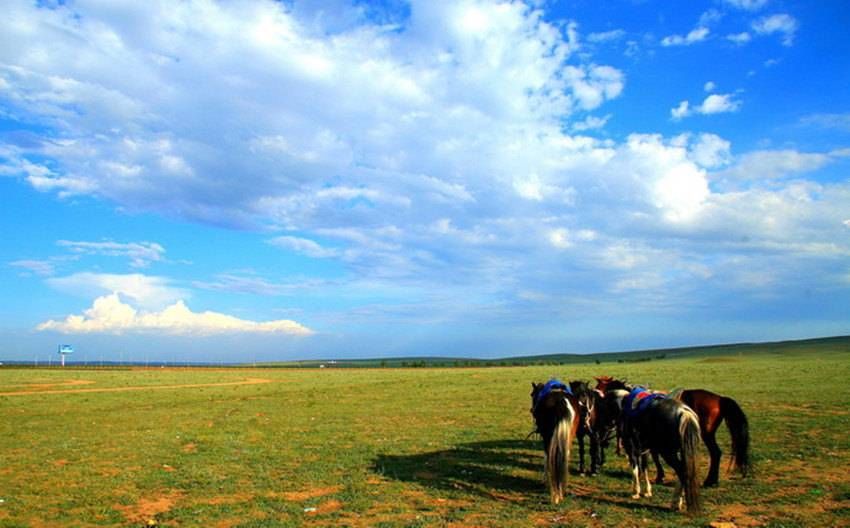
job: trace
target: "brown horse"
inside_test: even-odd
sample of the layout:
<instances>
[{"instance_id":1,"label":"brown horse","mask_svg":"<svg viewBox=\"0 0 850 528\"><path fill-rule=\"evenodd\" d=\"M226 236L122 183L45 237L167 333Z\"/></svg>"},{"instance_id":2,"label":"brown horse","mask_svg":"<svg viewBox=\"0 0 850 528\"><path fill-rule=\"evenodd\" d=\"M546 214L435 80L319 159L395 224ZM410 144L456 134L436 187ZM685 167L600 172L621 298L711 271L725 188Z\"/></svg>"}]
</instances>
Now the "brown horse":
<instances>
[{"instance_id":1,"label":"brown horse","mask_svg":"<svg viewBox=\"0 0 850 528\"><path fill-rule=\"evenodd\" d=\"M716 433L724 419L730 434L733 463L742 475L746 476L751 470L749 458L749 427L747 417L734 399L701 389L686 389L676 392L673 396L689 406L697 415L700 427L700 433L702 440L709 452L710 458L709 471L703 484L704 487L716 486L718 482L719 469L722 452L716 441ZM630 386L623 381L614 379L609 376L597 377L597 389L604 391L616 389L631 390ZM656 464L657 468L656 482L663 482L664 474L660 464Z\"/></svg>"},{"instance_id":2,"label":"brown horse","mask_svg":"<svg viewBox=\"0 0 850 528\"><path fill-rule=\"evenodd\" d=\"M577 399L566 384L554 379L546 383L532 383L532 404L531 413L534 419L537 433L542 436L544 451L544 470L551 500L555 504L559 504L565 495L571 444L576 435L579 425L579 407Z\"/></svg>"}]
</instances>

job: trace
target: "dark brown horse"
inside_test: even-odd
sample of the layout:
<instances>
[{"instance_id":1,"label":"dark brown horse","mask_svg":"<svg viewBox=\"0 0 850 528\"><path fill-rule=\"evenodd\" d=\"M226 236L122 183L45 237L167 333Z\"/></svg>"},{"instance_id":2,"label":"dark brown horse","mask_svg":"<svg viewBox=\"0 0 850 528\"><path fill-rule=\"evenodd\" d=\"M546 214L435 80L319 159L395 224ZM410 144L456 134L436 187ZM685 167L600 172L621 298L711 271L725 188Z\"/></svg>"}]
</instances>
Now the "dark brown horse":
<instances>
[{"instance_id":1,"label":"dark brown horse","mask_svg":"<svg viewBox=\"0 0 850 528\"><path fill-rule=\"evenodd\" d=\"M644 497L652 496L652 489L647 473L647 458L651 453L657 464L659 455L674 469L678 479L677 488L673 495L672 508L679 511L686 505L688 513L696 513L700 510L697 471L697 449L699 441L699 429L698 420L693 410L681 401L639 387L632 390L623 400L622 424L623 443L633 472L633 498L641 497L641 476L645 481Z\"/></svg>"},{"instance_id":2,"label":"dark brown horse","mask_svg":"<svg viewBox=\"0 0 850 528\"><path fill-rule=\"evenodd\" d=\"M552 502L558 505L565 495L571 444L577 432L579 425L578 401L566 384L554 379L546 383L532 383L531 397L532 401L531 413L535 421L536 431L543 438L544 456L544 471Z\"/></svg>"},{"instance_id":3,"label":"dark brown horse","mask_svg":"<svg viewBox=\"0 0 850 528\"><path fill-rule=\"evenodd\" d=\"M730 434L733 463L740 473L745 477L751 469L749 458L749 429L747 417L734 399L701 389L686 389L674 392L673 397L680 400L694 410L699 420L701 438L710 455L709 471L703 484L704 487L716 486L718 481L720 461L722 454L716 440L716 433L724 419ZM597 377L597 389L607 391L615 389L630 390L630 386L622 380L617 380L607 376ZM663 482L664 476L663 468L657 463L656 482Z\"/></svg>"},{"instance_id":4,"label":"dark brown horse","mask_svg":"<svg viewBox=\"0 0 850 528\"><path fill-rule=\"evenodd\" d=\"M605 462L605 450L611 439L615 437L619 415L619 406L606 399L603 392L591 388L587 382L581 381L570 381L569 386L579 403L580 423L577 434L579 449L579 473L585 473L585 452L584 439L588 436L590 445L590 475L595 475Z\"/></svg>"}]
</instances>

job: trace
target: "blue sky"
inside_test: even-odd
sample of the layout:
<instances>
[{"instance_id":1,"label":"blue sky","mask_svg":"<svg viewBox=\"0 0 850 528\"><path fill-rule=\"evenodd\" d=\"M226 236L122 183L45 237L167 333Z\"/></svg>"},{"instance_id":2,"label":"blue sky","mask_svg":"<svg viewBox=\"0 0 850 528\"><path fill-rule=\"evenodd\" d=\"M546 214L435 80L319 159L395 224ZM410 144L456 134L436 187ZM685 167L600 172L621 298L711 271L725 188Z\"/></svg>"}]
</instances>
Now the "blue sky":
<instances>
[{"instance_id":1,"label":"blue sky","mask_svg":"<svg viewBox=\"0 0 850 528\"><path fill-rule=\"evenodd\" d=\"M11 1L0 23L0 334L3 359L48 359L60 343L73 343L79 359L214 361L438 355L487 357L787 339L850 333L850 48L846 35L850 14L843 2L794 2L782 0L457 2L296 2L195 0L186 2Z\"/></svg>"}]
</instances>

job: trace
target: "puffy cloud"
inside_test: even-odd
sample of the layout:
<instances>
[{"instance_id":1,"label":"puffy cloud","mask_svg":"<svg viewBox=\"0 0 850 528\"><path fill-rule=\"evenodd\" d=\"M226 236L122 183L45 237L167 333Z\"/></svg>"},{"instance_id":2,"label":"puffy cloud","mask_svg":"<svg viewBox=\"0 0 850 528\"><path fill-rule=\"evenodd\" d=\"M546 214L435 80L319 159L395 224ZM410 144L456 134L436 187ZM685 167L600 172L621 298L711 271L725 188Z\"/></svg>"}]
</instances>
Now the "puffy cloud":
<instances>
[{"instance_id":1,"label":"puffy cloud","mask_svg":"<svg viewBox=\"0 0 850 528\"><path fill-rule=\"evenodd\" d=\"M731 143L717 135L705 133L700 135L698 141L691 146L691 151L690 158L694 160L699 165L706 168L716 168L728 164L731 160Z\"/></svg>"},{"instance_id":2,"label":"puffy cloud","mask_svg":"<svg viewBox=\"0 0 850 528\"><path fill-rule=\"evenodd\" d=\"M790 15L786 14L775 14L757 19L752 24L752 28L758 35L768 35L778 33L782 34L782 42L784 46L792 46L799 25L796 19Z\"/></svg>"},{"instance_id":3,"label":"puffy cloud","mask_svg":"<svg viewBox=\"0 0 850 528\"><path fill-rule=\"evenodd\" d=\"M720 292L738 268L752 267L764 253L829 257L830 243L842 247L850 195L840 184L800 189L776 174L795 174L792 161L770 163L739 156L731 169L730 142L714 134L665 137L649 134L607 140L608 116L602 108L626 89L626 74L592 56L594 46L624 37L619 31L581 39L576 24L550 24L533 3L413 0L404 16L365 16L362 4L321 12L296 3L263 1L225 2L199 0L189 3L8 3L0 23L0 95L9 114L37 130L30 141L0 146L0 173L17 175L38 190L62 196L92 195L131 211L148 211L218 226L263 230L271 245L314 258L336 259L349 279L376 296L402 299L409 314L434 306L434 321L481 312L484 306L508 315L516 292L548 292L544 297L529 295L557 315L588 306L581 298L599 299L595 309L641 308L640 285L661 284L659 295L692 300L694 278L712 279ZM142 275L77 274L47 280L50 286L91 299L119 293L119 302L105 301L132 322L189 298L188 292L167 279ZM285 283L235 271L192 283L198 288L283 296L299 290L302 282ZM739 110L742 104L733 95L710 92L701 103L684 101L670 112L674 118ZM128 247L91 246L99 242L70 242L80 251L133 258ZM693 44L710 38L709 28L699 27L686 36L671 36L667 44ZM139 248L138 265L164 259L164 253L152 246ZM793 259L775 259L780 278L793 276ZM764 22L759 28L782 35L781 24ZM310 285L333 296L341 285ZM619 294L605 298L611 284L619 284ZM80 315L79 324L104 318ZM119 306L131 301L134 315ZM735 179L744 168L751 179ZM581 133L602 129L596 138Z\"/></svg>"},{"instance_id":4,"label":"puffy cloud","mask_svg":"<svg viewBox=\"0 0 850 528\"><path fill-rule=\"evenodd\" d=\"M303 336L313 334L312 330L292 320L278 320L262 322L250 321L211 311L197 313L192 311L180 300L158 312L141 312L122 301L117 292L95 299L91 307L81 315L70 315L63 320L49 320L38 325L37 331L54 331L70 334L104 333L119 334L131 332L202 335L210 335L228 333L280 334Z\"/></svg>"},{"instance_id":5,"label":"puffy cloud","mask_svg":"<svg viewBox=\"0 0 850 528\"><path fill-rule=\"evenodd\" d=\"M590 130L600 129L604 127L611 118L611 113L603 117L588 116L582 121L577 122L572 125L572 130L579 132Z\"/></svg>"},{"instance_id":6,"label":"puffy cloud","mask_svg":"<svg viewBox=\"0 0 850 528\"><path fill-rule=\"evenodd\" d=\"M138 5L65 4L51 7L15 3L10 6L5 43L0 53L5 100L16 114L33 116L54 131L53 138L16 155L20 162L3 170L25 175L36 189L65 196L87 194L105 198L131 210L148 210L219 225L305 230L362 221L371 207L402 208L410 206L412 195L438 209L459 201L473 201L477 192L491 193L494 181L512 187L515 167L535 165L534 171L546 178L554 170L532 157L546 147L538 140L558 133L557 123L578 111L594 109L623 92L625 76L608 65L582 63L572 57L580 45L574 24L562 29L543 20L541 12L523 3L466 2L452 3L414 2L402 27L379 25L351 11L344 24L327 32L324 16L306 19L283 3L257 1L233 4L202 0L176 8L155 2Z\"/></svg>"},{"instance_id":7,"label":"puffy cloud","mask_svg":"<svg viewBox=\"0 0 850 528\"><path fill-rule=\"evenodd\" d=\"M743 32L739 33L726 35L726 39L735 44L740 45L746 44L752 40L752 36L747 32Z\"/></svg>"},{"instance_id":8,"label":"puffy cloud","mask_svg":"<svg viewBox=\"0 0 850 528\"><path fill-rule=\"evenodd\" d=\"M50 278L46 281L48 285L60 291L84 298L90 298L110 293L119 293L122 297L131 299L136 305L148 309L159 309L166 305L187 297L190 293L182 288L172 285L172 281L166 278L141 274L109 274L85 272L81 272L67 276Z\"/></svg>"},{"instance_id":9,"label":"puffy cloud","mask_svg":"<svg viewBox=\"0 0 850 528\"><path fill-rule=\"evenodd\" d=\"M708 115L711 114L734 112L740 109L741 103L733 99L733 95L729 94L710 94L703 102L697 111L700 113Z\"/></svg>"},{"instance_id":10,"label":"puffy cloud","mask_svg":"<svg viewBox=\"0 0 850 528\"><path fill-rule=\"evenodd\" d=\"M788 149L784 150L767 150L750 152L742 156L734 166L723 172L720 176L740 180L770 180L817 170L833 160L835 156L827 153L806 153Z\"/></svg>"},{"instance_id":11,"label":"puffy cloud","mask_svg":"<svg viewBox=\"0 0 850 528\"><path fill-rule=\"evenodd\" d=\"M667 144L657 135L635 135L629 137L626 147L622 155L622 160L635 174L635 179L644 184L649 192L649 202L662 211L665 219L672 222L686 222L696 217L709 194L709 190L705 172L690 159L686 146L676 141Z\"/></svg>"},{"instance_id":12,"label":"puffy cloud","mask_svg":"<svg viewBox=\"0 0 850 528\"><path fill-rule=\"evenodd\" d=\"M674 120L678 120L690 115L691 111L690 104L687 100L684 100L679 103L679 105L671 110L671 116Z\"/></svg>"},{"instance_id":13,"label":"puffy cloud","mask_svg":"<svg viewBox=\"0 0 850 528\"><path fill-rule=\"evenodd\" d=\"M570 66L566 67L563 73L581 109L592 110L598 107L606 100L613 99L620 95L624 86L624 77L621 71L609 66L602 66L593 65L586 67L576 67Z\"/></svg>"},{"instance_id":14,"label":"puffy cloud","mask_svg":"<svg viewBox=\"0 0 850 528\"><path fill-rule=\"evenodd\" d=\"M661 45L666 47L675 46L688 46L702 41L706 39L710 32L709 28L701 26L691 30L686 36L678 35L672 35L662 38Z\"/></svg>"},{"instance_id":15,"label":"puffy cloud","mask_svg":"<svg viewBox=\"0 0 850 528\"><path fill-rule=\"evenodd\" d=\"M733 94L712 94L706 97L700 105L695 107L691 106L687 100L681 101L677 107L671 109L671 118L675 120L679 120L695 113L705 115L735 112L739 110L742 103L734 98Z\"/></svg>"}]
</instances>

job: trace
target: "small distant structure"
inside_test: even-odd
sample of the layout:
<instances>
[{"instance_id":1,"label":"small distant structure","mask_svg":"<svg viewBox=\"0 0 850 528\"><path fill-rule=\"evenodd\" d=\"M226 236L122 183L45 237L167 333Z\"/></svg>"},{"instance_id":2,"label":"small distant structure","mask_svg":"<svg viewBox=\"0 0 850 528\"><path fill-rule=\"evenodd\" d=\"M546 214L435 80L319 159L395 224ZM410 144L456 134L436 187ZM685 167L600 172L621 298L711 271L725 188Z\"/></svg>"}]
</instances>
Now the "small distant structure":
<instances>
[{"instance_id":1,"label":"small distant structure","mask_svg":"<svg viewBox=\"0 0 850 528\"><path fill-rule=\"evenodd\" d=\"M74 351L73 346L66 344L60 344L58 347L58 353L61 358L61 366L64 367L65 365L65 359L66 355L72 354Z\"/></svg>"}]
</instances>

